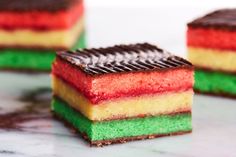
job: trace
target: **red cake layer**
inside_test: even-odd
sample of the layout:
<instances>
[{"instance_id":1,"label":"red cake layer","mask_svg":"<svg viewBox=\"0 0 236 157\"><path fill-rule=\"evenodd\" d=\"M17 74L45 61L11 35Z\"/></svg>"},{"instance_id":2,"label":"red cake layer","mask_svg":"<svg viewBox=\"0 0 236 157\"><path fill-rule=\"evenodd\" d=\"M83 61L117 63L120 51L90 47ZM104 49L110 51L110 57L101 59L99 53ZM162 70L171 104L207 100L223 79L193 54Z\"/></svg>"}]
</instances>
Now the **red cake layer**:
<instances>
[{"instance_id":1,"label":"red cake layer","mask_svg":"<svg viewBox=\"0 0 236 157\"><path fill-rule=\"evenodd\" d=\"M189 46L207 48L219 49L236 50L236 31L231 31L215 29L193 28L188 28L187 35L187 45Z\"/></svg>"},{"instance_id":2,"label":"red cake layer","mask_svg":"<svg viewBox=\"0 0 236 157\"><path fill-rule=\"evenodd\" d=\"M88 75L72 65L61 59L57 58L53 65L52 73L57 76L64 80L77 89L81 93L91 101L91 103L96 104L104 100L113 99L123 97L128 97L141 95L146 94L151 94L165 92L187 91L193 87L193 69L189 68L182 68L166 70L158 71L139 72L121 73L114 73L95 76Z\"/></svg>"},{"instance_id":3,"label":"red cake layer","mask_svg":"<svg viewBox=\"0 0 236 157\"><path fill-rule=\"evenodd\" d=\"M11 11L0 11L0 28L3 29L11 30L23 28L25 29L28 28L36 30L41 30L60 29L64 29L69 28L74 25L83 14L84 10L82 1L81 0L78 4L67 10L63 10L55 12L39 11L27 11L23 12Z\"/></svg>"}]
</instances>

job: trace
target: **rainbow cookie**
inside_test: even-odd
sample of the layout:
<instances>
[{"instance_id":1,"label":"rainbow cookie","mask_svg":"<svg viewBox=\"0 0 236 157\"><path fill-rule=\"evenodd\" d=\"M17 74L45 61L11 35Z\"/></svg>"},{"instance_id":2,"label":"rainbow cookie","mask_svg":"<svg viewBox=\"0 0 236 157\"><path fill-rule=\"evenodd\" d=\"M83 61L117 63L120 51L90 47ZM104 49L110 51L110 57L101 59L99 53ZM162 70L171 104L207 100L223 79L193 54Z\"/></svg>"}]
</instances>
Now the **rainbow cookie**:
<instances>
[{"instance_id":1,"label":"rainbow cookie","mask_svg":"<svg viewBox=\"0 0 236 157\"><path fill-rule=\"evenodd\" d=\"M58 1L50 0L30 0L32 1L24 0L11 0L10 2L0 1L0 69L29 70L36 70L49 71L52 62L55 57L54 50L60 50L76 48L85 48L84 29L84 21L83 17L84 15L83 0L56 0Z\"/></svg>"},{"instance_id":2,"label":"rainbow cookie","mask_svg":"<svg viewBox=\"0 0 236 157\"><path fill-rule=\"evenodd\" d=\"M188 54L188 59L193 63L196 68L195 75L195 90L199 92L204 93L234 97L236 97L236 58L236 9L225 9L212 12L189 23L188 24L187 38Z\"/></svg>"},{"instance_id":3,"label":"rainbow cookie","mask_svg":"<svg viewBox=\"0 0 236 157\"><path fill-rule=\"evenodd\" d=\"M88 49L72 51L66 51L58 52L52 67L52 87L54 97L52 103L52 109L55 114L67 123L74 127L79 133L93 145L99 146L114 143L121 143L126 141L143 139L169 135L181 134L191 132L191 109L193 93L193 67L188 61L173 55L153 45L145 43L144 44L124 45L119 45L112 47L96 49Z\"/></svg>"}]
</instances>

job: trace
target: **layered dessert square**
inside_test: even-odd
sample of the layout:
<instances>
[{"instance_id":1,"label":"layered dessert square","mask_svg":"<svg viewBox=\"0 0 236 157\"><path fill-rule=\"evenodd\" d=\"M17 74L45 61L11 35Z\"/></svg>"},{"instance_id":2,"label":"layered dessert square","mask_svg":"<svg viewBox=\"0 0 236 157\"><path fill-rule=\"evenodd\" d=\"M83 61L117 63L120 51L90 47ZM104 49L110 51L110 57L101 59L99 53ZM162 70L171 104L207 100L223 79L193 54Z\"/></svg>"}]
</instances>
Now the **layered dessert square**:
<instances>
[{"instance_id":1,"label":"layered dessert square","mask_svg":"<svg viewBox=\"0 0 236 157\"><path fill-rule=\"evenodd\" d=\"M236 9L224 9L215 11L188 23L187 39L188 55L188 59L193 63L196 68L195 75L195 90L202 93L218 95L233 97L236 97L236 22Z\"/></svg>"},{"instance_id":2,"label":"layered dessert square","mask_svg":"<svg viewBox=\"0 0 236 157\"><path fill-rule=\"evenodd\" d=\"M52 85L53 93L52 110L55 115L71 126L81 134L92 145L98 146L107 145L114 143L121 143L132 140L149 139L162 136L174 135L188 133L192 131L191 120L191 109L193 93L193 85L194 81L193 74L193 67L191 63L179 57L173 55L153 45L146 43L141 44L123 45L117 45L112 47L87 49L72 51L64 51L58 52L52 67Z\"/></svg>"},{"instance_id":3,"label":"layered dessert square","mask_svg":"<svg viewBox=\"0 0 236 157\"><path fill-rule=\"evenodd\" d=\"M0 1L0 69L27 70L36 70L49 71L53 60L55 57L55 50L61 50L81 48L85 48L84 33L84 9L82 0L31 0L19 0L3 1Z\"/></svg>"}]
</instances>

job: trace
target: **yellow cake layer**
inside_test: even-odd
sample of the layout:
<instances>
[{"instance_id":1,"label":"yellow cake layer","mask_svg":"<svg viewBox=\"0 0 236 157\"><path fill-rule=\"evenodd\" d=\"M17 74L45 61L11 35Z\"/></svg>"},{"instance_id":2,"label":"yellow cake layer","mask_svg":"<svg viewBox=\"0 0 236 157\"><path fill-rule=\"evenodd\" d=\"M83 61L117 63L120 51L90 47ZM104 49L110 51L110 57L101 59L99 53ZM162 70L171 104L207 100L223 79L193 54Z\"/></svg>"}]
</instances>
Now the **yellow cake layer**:
<instances>
[{"instance_id":1,"label":"yellow cake layer","mask_svg":"<svg viewBox=\"0 0 236 157\"><path fill-rule=\"evenodd\" d=\"M104 101L98 104L94 105L89 102L85 97L78 93L78 91L63 81L55 76L52 76L52 82L53 94L59 97L63 100L86 116L88 119L93 120L99 121L109 119L115 119L120 118L133 117L145 115L149 115L168 114L179 112L190 111L192 103L193 92L192 90L183 92L175 93L170 93L155 95L148 95L137 97L133 97L127 98L117 99L110 101Z\"/></svg>"},{"instance_id":2,"label":"yellow cake layer","mask_svg":"<svg viewBox=\"0 0 236 157\"><path fill-rule=\"evenodd\" d=\"M195 66L204 68L208 68L214 70L226 71L231 72L235 72L236 70L236 51L224 50L211 49L192 47L188 47L188 57L189 61L193 63Z\"/></svg>"},{"instance_id":3,"label":"yellow cake layer","mask_svg":"<svg viewBox=\"0 0 236 157\"><path fill-rule=\"evenodd\" d=\"M31 29L27 29L9 30L0 29L0 45L3 46L9 47L13 46L28 47L35 47L52 48L57 47L68 48L68 49L72 47L75 43L79 36L82 32L84 27L84 21L82 17L71 29L59 30L39 31L35 31Z\"/></svg>"}]
</instances>

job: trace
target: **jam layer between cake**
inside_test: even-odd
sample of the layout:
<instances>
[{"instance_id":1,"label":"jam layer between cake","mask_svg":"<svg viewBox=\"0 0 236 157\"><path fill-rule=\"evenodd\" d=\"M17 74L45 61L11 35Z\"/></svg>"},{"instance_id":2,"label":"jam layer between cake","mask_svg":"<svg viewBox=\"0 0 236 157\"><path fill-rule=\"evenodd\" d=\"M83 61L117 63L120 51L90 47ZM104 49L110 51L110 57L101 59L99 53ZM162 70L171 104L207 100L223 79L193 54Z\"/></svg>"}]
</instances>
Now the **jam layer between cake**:
<instances>
[{"instance_id":1,"label":"jam layer between cake","mask_svg":"<svg viewBox=\"0 0 236 157\"><path fill-rule=\"evenodd\" d=\"M96 105L94 105L75 89L68 84L66 82L55 76L52 76L52 84L53 94L65 101L70 106L74 108L85 116L89 119L94 121L98 121L116 119L121 119L133 117L140 117L153 116L167 114L171 114L185 112L191 112L191 106L192 102L193 94L192 88L186 91L166 92L158 94L154 94L142 95L134 97L119 98L114 100L111 99L106 101L101 102Z\"/></svg>"},{"instance_id":2,"label":"jam layer between cake","mask_svg":"<svg viewBox=\"0 0 236 157\"><path fill-rule=\"evenodd\" d=\"M82 135L86 135L87 139L91 142L93 141L110 140L110 143L118 138L127 138L137 136L148 135L169 135L174 134L180 132L191 132L192 128L191 121L191 112L186 113L170 115L150 116L150 117L119 120L107 121L98 122L94 122L88 119L70 107L69 105L57 98L54 98L52 104L52 109L56 115L64 120L78 130ZM152 136L157 137L159 136Z\"/></svg>"}]
</instances>

